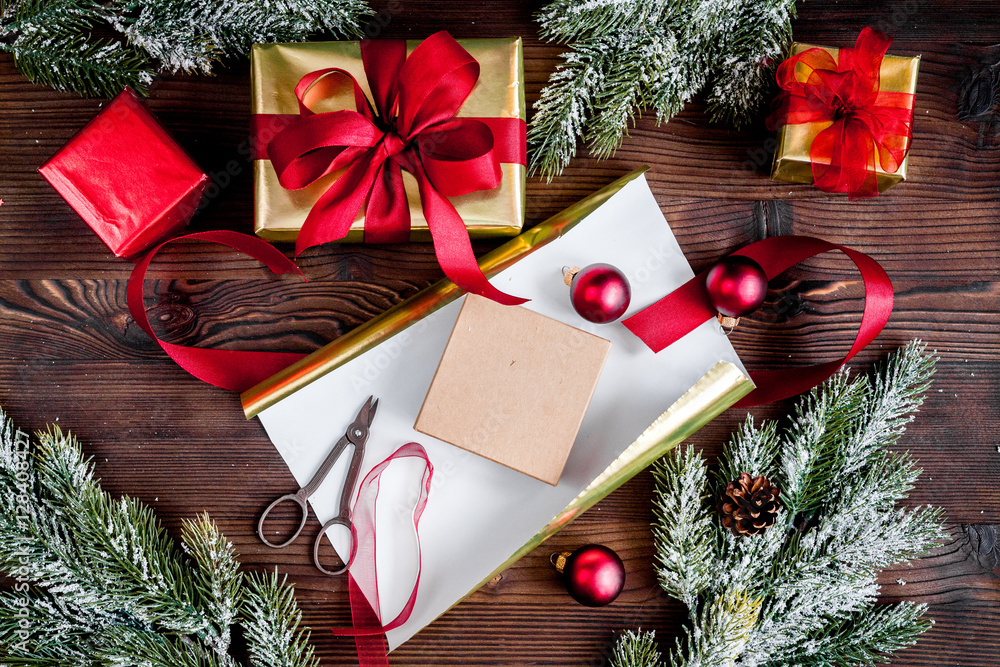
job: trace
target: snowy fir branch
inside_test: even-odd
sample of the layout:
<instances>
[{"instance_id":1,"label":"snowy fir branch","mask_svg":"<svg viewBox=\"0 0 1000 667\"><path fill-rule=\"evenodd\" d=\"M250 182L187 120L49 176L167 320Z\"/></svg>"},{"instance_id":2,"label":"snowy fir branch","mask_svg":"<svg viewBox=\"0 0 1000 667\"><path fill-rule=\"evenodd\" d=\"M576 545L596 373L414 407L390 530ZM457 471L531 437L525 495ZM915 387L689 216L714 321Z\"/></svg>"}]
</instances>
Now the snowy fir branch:
<instances>
[{"instance_id":1,"label":"snowy fir branch","mask_svg":"<svg viewBox=\"0 0 1000 667\"><path fill-rule=\"evenodd\" d=\"M932 623L924 617L926 604L877 604L879 572L918 557L947 538L941 509L898 507L915 485L921 471L908 454L888 451L900 438L922 402L937 360L916 340L895 353L870 376L851 378L845 369L802 399L784 429L773 422L758 426L749 418L729 441L712 473L699 452L676 450L655 466L654 535L657 575L662 589L688 606L690 627L663 660L651 632L627 631L618 640L612 662L615 667L863 667L888 662L893 653L913 643ZM766 476L780 487L783 506L774 525L761 535L737 537L722 527L714 501L740 472Z\"/></svg>"},{"instance_id":2,"label":"snowy fir branch","mask_svg":"<svg viewBox=\"0 0 1000 667\"><path fill-rule=\"evenodd\" d=\"M568 165L582 139L598 159L613 155L628 132L629 123L643 110L654 110L658 122L665 122L678 113L699 91L706 90L710 118L740 127L749 123L765 99L776 63L790 39L795 0L554 0L537 14L543 39L570 45L535 105L528 135L531 172L552 179Z\"/></svg>"},{"instance_id":3,"label":"snowy fir branch","mask_svg":"<svg viewBox=\"0 0 1000 667\"><path fill-rule=\"evenodd\" d=\"M309 631L300 628L301 614L297 608L292 590L276 573L266 574L251 573L247 579L247 590L244 601L243 625L249 649L251 667L318 667L319 661L313 655L313 649L308 645Z\"/></svg>"},{"instance_id":4,"label":"snowy fir branch","mask_svg":"<svg viewBox=\"0 0 1000 667\"><path fill-rule=\"evenodd\" d=\"M365 0L177 0L0 0L0 51L13 54L16 67L31 81L87 96L114 96L127 84L140 91L148 87L157 71L211 74L216 63L226 56L246 54L254 43L302 41L314 33L326 33L338 38L359 36L365 20L373 13ZM96 36L117 33L117 38Z\"/></svg>"},{"instance_id":5,"label":"snowy fir branch","mask_svg":"<svg viewBox=\"0 0 1000 667\"><path fill-rule=\"evenodd\" d=\"M11 589L0 590L0 653L4 666L237 667L230 651L234 627L240 629L250 649L252 667L316 667L291 587L274 576L242 575L232 546L206 515L184 523L180 543L172 539L149 508L128 497L115 499L104 491L74 437L54 427L32 440L0 411L0 569L16 582Z\"/></svg>"}]
</instances>

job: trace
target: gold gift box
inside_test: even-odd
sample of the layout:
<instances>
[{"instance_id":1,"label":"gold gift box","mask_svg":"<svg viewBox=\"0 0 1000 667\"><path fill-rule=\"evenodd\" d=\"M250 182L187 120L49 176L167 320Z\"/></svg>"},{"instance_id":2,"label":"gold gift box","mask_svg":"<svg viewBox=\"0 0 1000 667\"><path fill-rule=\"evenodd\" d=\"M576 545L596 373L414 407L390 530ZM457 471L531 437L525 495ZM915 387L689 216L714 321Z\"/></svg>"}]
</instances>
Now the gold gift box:
<instances>
[{"instance_id":1,"label":"gold gift box","mask_svg":"<svg viewBox=\"0 0 1000 667\"><path fill-rule=\"evenodd\" d=\"M790 182L812 184L813 180L810 152L813 141L817 134L832 125L832 120L794 125L783 125L778 131L777 142L771 174L771 178ZM915 94L920 56L906 57L885 55L880 70L880 90ZM879 193L905 180L909 156L907 155L897 172L885 172L876 161L876 177ZM829 53L836 60L839 54L839 48L818 47L808 44L792 43L790 56L794 56L812 48L820 48Z\"/></svg>"},{"instance_id":2,"label":"gold gift box","mask_svg":"<svg viewBox=\"0 0 1000 667\"><path fill-rule=\"evenodd\" d=\"M732 363L720 361L671 406L632 443L565 508L469 594L473 592L575 519L586 510L685 440L752 390L754 386L750 379ZM425 289L242 394L241 401L247 418L251 418L329 372L368 351L383 341L418 323L421 319L459 298L464 292L445 278ZM621 178L544 222L521 234L479 260L480 267L488 277L494 276L539 248L557 239L593 212L628 183L647 171L643 167Z\"/></svg>"},{"instance_id":3,"label":"gold gift box","mask_svg":"<svg viewBox=\"0 0 1000 667\"><path fill-rule=\"evenodd\" d=\"M338 42L253 45L251 53L252 91L252 114L298 115L299 111L294 89L303 75L316 70L337 67L350 73L371 100L371 93L361 59L360 42ZM456 116L471 117L526 118L522 43L520 38L456 40L481 64L480 79ZM271 161L257 158L254 162L255 230L258 236L271 241L294 241L313 204L344 171L337 171L301 190L286 190L280 185ZM514 236L521 231L524 219L526 167L520 164L501 163L502 179L498 188L449 198L463 219L471 237L491 237ZM417 183L412 175L404 170L403 179L411 216L411 241L429 241L430 234L421 206ZM346 92L342 97L327 99L313 110L320 112L355 108L352 94ZM363 209L343 241L360 243L363 239L364 213ZM407 40L407 55L419 44L420 40Z\"/></svg>"}]
</instances>

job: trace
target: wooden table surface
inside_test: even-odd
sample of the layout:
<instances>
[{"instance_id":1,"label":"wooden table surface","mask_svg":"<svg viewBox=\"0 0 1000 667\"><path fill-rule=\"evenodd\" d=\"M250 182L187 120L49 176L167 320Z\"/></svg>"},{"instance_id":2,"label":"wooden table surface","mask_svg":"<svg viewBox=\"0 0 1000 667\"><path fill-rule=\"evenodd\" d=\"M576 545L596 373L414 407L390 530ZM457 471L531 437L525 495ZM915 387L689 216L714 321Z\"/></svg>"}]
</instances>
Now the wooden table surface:
<instances>
[{"instance_id":1,"label":"wooden table surface","mask_svg":"<svg viewBox=\"0 0 1000 667\"><path fill-rule=\"evenodd\" d=\"M994 1L802 2L793 33L800 42L848 46L866 24L894 35L891 53L921 56L909 180L875 200L856 202L767 178L773 139L761 123L742 133L708 123L700 97L664 127L642 118L614 159L599 162L582 155L554 182L528 181L529 227L643 163L663 212L696 271L719 256L765 236L797 233L851 245L881 261L896 285L896 309L886 330L854 363L861 370L911 338L921 337L942 359L923 410L902 441L925 469L911 502L945 507L952 539L924 560L883 575L883 599L927 601L937 625L893 663L899 667L1000 665L1000 584L996 541L1000 510L1000 275L1000 118L991 111L963 123L957 115L967 79L1000 61L1000 11ZM234 543L248 568L274 568L291 575L323 664L351 664L354 642L335 638L323 628L350 623L344 583L316 575L310 563L307 541L280 553L261 547L254 533L256 517L270 499L294 487L294 481L257 420L244 420L237 395L203 384L176 367L129 317L124 294L132 263L114 257L35 170L99 110L101 103L29 84L2 55L0 78L0 403L22 428L35 430L55 421L78 434L109 491L132 495L152 505L176 536L181 520L208 511ZM605 664L617 632L625 627L655 629L665 648L679 632L683 610L655 586L650 534L652 479L644 472L392 654L392 664ZM441 277L429 244L385 246L335 245L309 250L300 262L311 282L274 278L253 261L205 244L178 244L162 252L145 286L150 318L168 340L226 348L312 351ZM734 345L750 369L797 366L844 355L860 318L862 286L846 259L830 255L812 260L773 282L767 305L731 335ZM248 138L249 67L245 59L232 61L214 77L163 76L153 86L148 105L206 172L219 174L235 159L240 172L192 223L192 229L252 230L251 169L237 148ZM528 102L533 102L558 61L560 47L540 43L532 17L540 2L410 1L396 4L382 36L417 38L445 28L458 37L524 36ZM626 589L614 605L587 609L570 600L548 564L549 554L597 540L622 555L628 571ZM744 415L732 409L697 434L692 443L714 454ZM760 417L779 417L792 405L788 402L753 411ZM479 254L493 245L476 243Z\"/></svg>"}]
</instances>

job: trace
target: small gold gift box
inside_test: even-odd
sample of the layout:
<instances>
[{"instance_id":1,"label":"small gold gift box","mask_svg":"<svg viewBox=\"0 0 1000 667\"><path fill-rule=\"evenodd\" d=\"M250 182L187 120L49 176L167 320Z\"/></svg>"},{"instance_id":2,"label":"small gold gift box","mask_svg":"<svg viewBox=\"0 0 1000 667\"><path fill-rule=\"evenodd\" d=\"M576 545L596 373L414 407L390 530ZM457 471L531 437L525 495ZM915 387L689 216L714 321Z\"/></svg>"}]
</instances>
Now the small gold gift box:
<instances>
[{"instance_id":1,"label":"small gold gift box","mask_svg":"<svg viewBox=\"0 0 1000 667\"><path fill-rule=\"evenodd\" d=\"M813 180L810 152L813 141L819 133L831 126L832 122L824 121L791 125L782 125L778 131L776 148L770 178L791 182L811 184ZM891 92L915 94L920 58L885 55L880 70L880 90ZM876 162L876 177L879 193L905 180L909 158L907 155L897 172L887 172ZM839 48L817 47L809 44L793 43L789 56L795 56L811 48L820 48L828 53L836 60L839 54Z\"/></svg>"}]
</instances>

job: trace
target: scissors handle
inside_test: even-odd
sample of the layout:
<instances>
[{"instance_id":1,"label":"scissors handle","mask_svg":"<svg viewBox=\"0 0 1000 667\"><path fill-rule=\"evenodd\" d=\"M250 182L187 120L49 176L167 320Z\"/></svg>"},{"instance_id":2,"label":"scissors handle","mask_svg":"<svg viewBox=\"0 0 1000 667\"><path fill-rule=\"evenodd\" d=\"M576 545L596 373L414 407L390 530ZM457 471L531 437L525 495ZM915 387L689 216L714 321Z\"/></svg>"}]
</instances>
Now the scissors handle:
<instances>
[{"instance_id":1,"label":"scissors handle","mask_svg":"<svg viewBox=\"0 0 1000 667\"><path fill-rule=\"evenodd\" d=\"M351 443L345 435L339 440L327 455L312 478L300 492L304 494L303 497L307 499L316 493L325 480L340 457Z\"/></svg>"},{"instance_id":2,"label":"scissors handle","mask_svg":"<svg viewBox=\"0 0 1000 667\"><path fill-rule=\"evenodd\" d=\"M295 494L287 494L280 497L273 501L265 510L260 517L257 528L258 536L267 546L278 549L283 548L295 541L302 532L307 522L308 512L306 501L307 496L301 490ZM273 543L265 536L264 523L271 512L279 505L286 502L294 502L301 508L301 521L296 531L286 540L279 544Z\"/></svg>"},{"instance_id":3,"label":"scissors handle","mask_svg":"<svg viewBox=\"0 0 1000 667\"><path fill-rule=\"evenodd\" d=\"M326 522L322 527L314 542L313 553L314 563L315 567L323 573L330 576L334 576L342 574L347 571L351 560L353 559L357 546L355 531L349 516L342 513L342 514ZM350 536L350 555L348 559L343 560L343 566L335 570L329 570L321 563L319 553L322 541L326 534L328 529L335 525L342 525L348 529Z\"/></svg>"}]
</instances>

